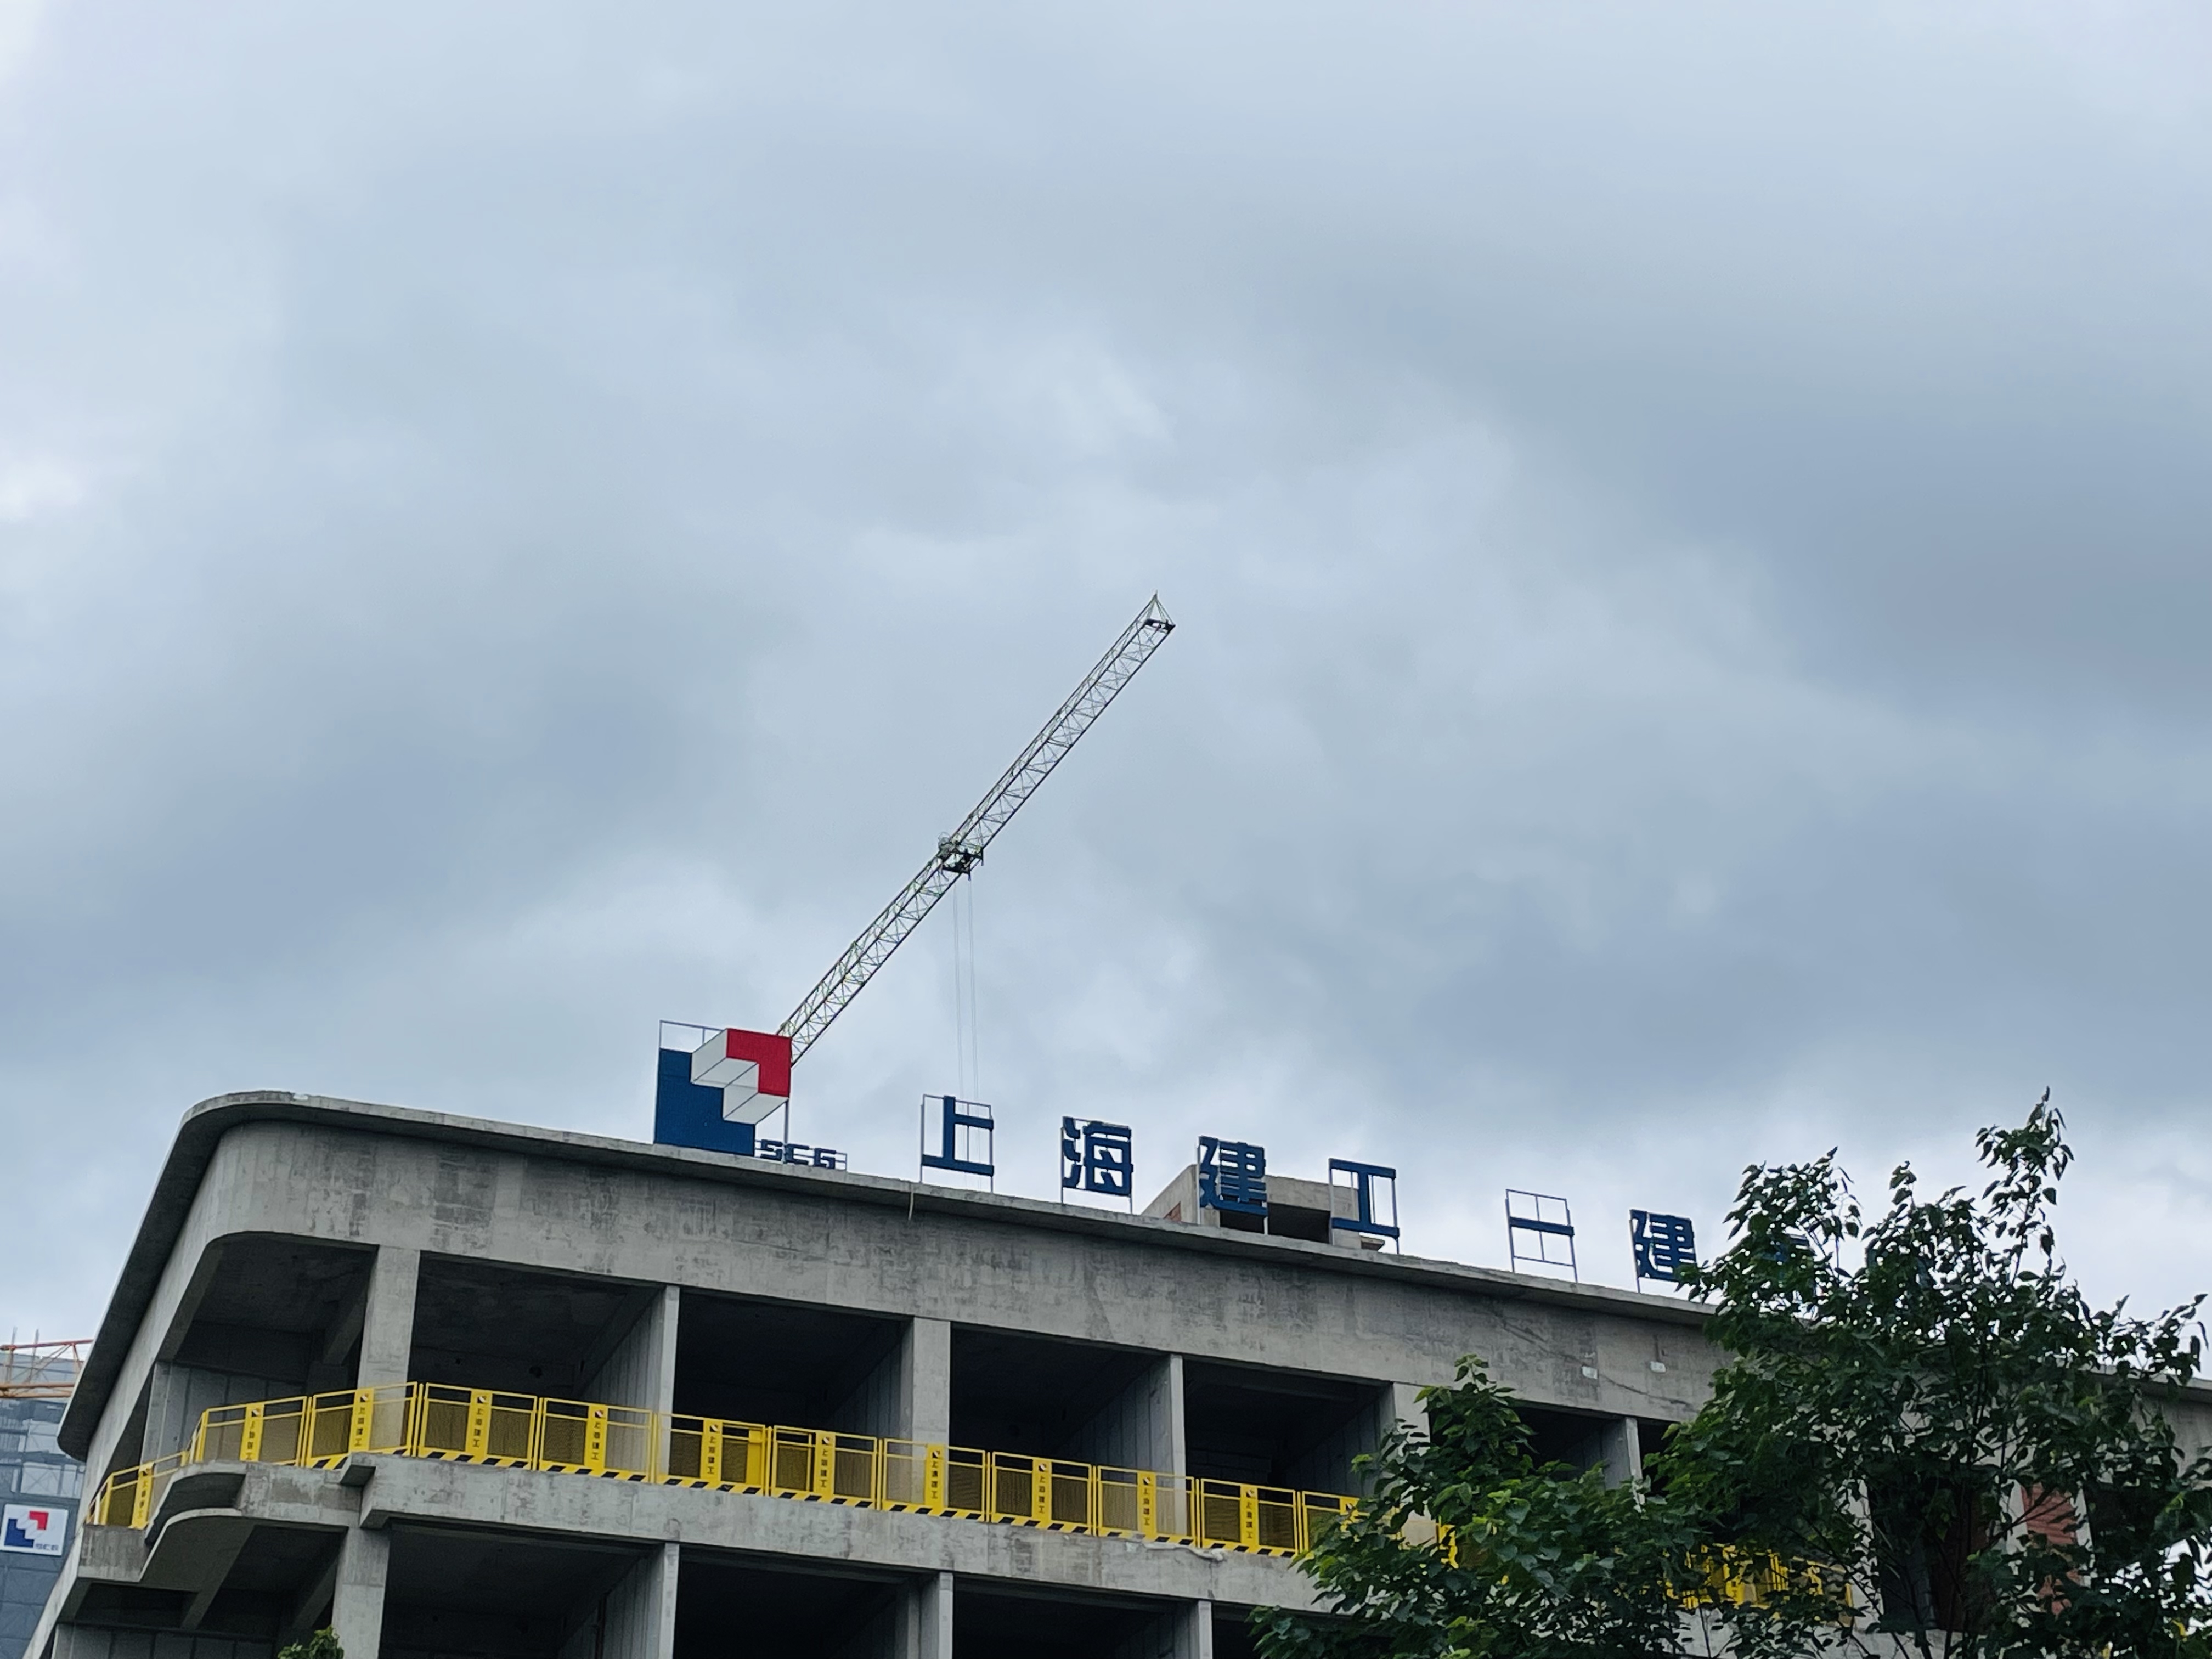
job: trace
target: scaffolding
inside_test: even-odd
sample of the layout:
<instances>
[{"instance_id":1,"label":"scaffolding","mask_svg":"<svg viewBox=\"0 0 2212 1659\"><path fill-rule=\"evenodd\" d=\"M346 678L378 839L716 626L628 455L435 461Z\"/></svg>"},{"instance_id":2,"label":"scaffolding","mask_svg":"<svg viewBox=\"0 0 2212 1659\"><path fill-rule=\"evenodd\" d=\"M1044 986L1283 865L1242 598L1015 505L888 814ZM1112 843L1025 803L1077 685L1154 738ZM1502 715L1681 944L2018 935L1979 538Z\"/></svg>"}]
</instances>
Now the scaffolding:
<instances>
[{"instance_id":1,"label":"scaffolding","mask_svg":"<svg viewBox=\"0 0 2212 1659\"><path fill-rule=\"evenodd\" d=\"M0 1399L48 1399L66 1401L71 1396L82 1366L84 1351L91 1346L88 1339L46 1340L34 1337L32 1341L0 1343Z\"/></svg>"}]
</instances>

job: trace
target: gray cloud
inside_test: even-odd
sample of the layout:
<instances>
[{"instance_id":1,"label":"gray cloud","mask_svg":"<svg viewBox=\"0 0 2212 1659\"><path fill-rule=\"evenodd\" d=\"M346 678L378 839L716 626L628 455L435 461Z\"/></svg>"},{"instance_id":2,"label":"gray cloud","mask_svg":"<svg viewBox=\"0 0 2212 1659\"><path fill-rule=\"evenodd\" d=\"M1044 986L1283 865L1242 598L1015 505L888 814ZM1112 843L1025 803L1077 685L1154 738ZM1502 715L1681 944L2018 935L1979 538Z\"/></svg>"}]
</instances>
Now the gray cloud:
<instances>
[{"instance_id":1,"label":"gray cloud","mask_svg":"<svg viewBox=\"0 0 2212 1659\"><path fill-rule=\"evenodd\" d=\"M343 15L242 3L215 15L87 3L44 9L0 54L0 702L6 717L0 1088L32 1237L9 1319L89 1329L176 1114L209 1092L278 1085L642 1135L654 1019L776 1020L1155 586L1184 629L1000 843L975 888L983 1073L1021 1189L1041 1192L1062 1111L1126 1116L1162 1178L1200 1124L1264 1139L1285 1169L1356 1152L1403 1164L1417 1249L1497 1261L1504 1184L1567 1192L1609 1279L1628 1203L1681 1205L1713 1231L1741 1164L1844 1144L1864 1178L1906 1154L1957 1169L1966 1133L2056 1085L2088 1149L2075 1252L2101 1294L2184 1295L2212 1224L2188 1132L2206 1108L2208 435L2206 28L2190 10L1749 11L1125 8L1087 17L977 9L398 7ZM918 1093L951 1080L950 929L937 917L801 1068L800 1131L902 1173Z\"/></svg>"}]
</instances>

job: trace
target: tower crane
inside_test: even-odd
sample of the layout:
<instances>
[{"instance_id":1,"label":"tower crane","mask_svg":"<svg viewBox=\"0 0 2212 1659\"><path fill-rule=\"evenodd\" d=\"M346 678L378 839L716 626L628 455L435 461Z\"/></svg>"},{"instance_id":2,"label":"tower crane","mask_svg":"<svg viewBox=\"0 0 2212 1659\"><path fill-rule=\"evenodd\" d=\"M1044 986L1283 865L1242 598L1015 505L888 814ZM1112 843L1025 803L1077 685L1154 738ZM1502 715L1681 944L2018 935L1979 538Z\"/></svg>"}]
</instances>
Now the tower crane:
<instances>
[{"instance_id":1,"label":"tower crane","mask_svg":"<svg viewBox=\"0 0 2212 1659\"><path fill-rule=\"evenodd\" d=\"M993 841L1165 640L1175 626L1155 594L959 825L938 841L935 850L912 878L846 949L775 1032L719 1028L690 1051L663 1046L656 1098L655 1141L744 1152L753 1150L753 1126L789 1103L791 1069L959 879L972 875Z\"/></svg>"}]
</instances>

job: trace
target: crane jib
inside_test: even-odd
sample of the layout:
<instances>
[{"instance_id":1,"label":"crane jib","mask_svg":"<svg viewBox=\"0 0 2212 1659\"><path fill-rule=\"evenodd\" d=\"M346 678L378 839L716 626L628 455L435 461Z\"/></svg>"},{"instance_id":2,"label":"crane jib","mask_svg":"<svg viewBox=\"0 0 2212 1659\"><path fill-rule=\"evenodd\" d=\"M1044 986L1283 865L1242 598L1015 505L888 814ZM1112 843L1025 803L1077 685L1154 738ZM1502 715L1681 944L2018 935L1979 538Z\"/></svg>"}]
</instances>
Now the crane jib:
<instances>
[{"instance_id":1,"label":"crane jib","mask_svg":"<svg viewBox=\"0 0 2212 1659\"><path fill-rule=\"evenodd\" d=\"M973 872L991 842L1170 633L1175 625L1155 595L952 834L941 838L932 858L840 957L777 1031L789 1041L793 1061L817 1039L959 878Z\"/></svg>"}]
</instances>

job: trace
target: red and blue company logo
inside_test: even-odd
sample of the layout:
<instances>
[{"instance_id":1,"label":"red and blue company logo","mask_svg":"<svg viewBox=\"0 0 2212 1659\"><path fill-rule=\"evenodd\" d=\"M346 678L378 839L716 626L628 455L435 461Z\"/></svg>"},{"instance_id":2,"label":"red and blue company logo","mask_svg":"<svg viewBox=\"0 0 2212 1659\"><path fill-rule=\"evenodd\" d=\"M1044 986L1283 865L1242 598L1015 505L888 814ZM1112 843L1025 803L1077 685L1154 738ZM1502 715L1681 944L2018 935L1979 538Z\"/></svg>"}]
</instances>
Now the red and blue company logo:
<instances>
[{"instance_id":1,"label":"red and blue company logo","mask_svg":"<svg viewBox=\"0 0 2212 1659\"><path fill-rule=\"evenodd\" d=\"M0 1549L13 1552L58 1556L64 1553L69 1517L67 1510L10 1504L0 1514Z\"/></svg>"}]
</instances>

